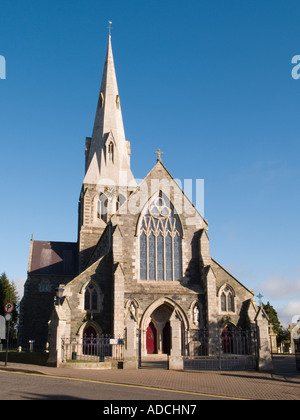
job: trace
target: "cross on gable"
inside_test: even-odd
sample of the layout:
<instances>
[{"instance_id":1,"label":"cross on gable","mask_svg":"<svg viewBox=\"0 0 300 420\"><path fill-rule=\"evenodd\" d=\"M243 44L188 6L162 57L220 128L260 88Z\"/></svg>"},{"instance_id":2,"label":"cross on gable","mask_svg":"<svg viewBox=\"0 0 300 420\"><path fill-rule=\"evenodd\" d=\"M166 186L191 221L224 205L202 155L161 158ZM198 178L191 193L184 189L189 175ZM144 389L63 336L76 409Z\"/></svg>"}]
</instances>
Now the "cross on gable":
<instances>
[{"instance_id":1,"label":"cross on gable","mask_svg":"<svg viewBox=\"0 0 300 420\"><path fill-rule=\"evenodd\" d=\"M263 305L262 304L262 298L264 297L260 292L258 296L257 294L257 298L259 299L259 306Z\"/></svg>"},{"instance_id":2,"label":"cross on gable","mask_svg":"<svg viewBox=\"0 0 300 420\"><path fill-rule=\"evenodd\" d=\"M158 155L157 161L158 161L162 162L161 155L162 155L165 153L160 151L162 150L158 149L159 150L154 153Z\"/></svg>"}]
</instances>

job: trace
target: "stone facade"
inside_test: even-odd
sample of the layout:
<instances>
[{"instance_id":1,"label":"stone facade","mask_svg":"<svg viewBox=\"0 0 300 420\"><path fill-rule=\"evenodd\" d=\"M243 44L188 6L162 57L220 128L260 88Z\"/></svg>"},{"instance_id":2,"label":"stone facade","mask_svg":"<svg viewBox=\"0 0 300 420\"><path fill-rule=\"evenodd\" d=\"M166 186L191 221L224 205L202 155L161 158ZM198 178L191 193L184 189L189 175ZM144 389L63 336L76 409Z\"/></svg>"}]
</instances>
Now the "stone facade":
<instances>
[{"instance_id":1,"label":"stone facade","mask_svg":"<svg viewBox=\"0 0 300 420\"><path fill-rule=\"evenodd\" d=\"M28 278L25 295L22 304L22 336L24 340L34 339L42 346L50 339L50 361L61 362L61 337L83 337L87 335L108 334L125 339L125 351L124 368L137 367L138 358L154 354L168 355L171 369L183 369L183 355L198 356L199 331L207 331L211 348L216 337L216 331L240 329L254 331L258 325L264 336L263 343L265 355L268 350L267 321L256 304L253 293L244 286L211 257L210 253L207 221L201 215L174 180L159 157L154 167L137 187L130 169L130 146L125 137L112 53L110 37L92 138L86 138L86 172L80 196L78 244L64 244L65 251L59 256L54 250L38 252L40 244L32 240ZM64 295L59 304L53 306L54 290L59 285L63 285ZM29 317L31 305L39 308L35 318L36 328ZM73 263L68 272L61 272L68 254ZM32 264L32 256L35 252L37 271ZM72 249L72 255L65 252L68 247ZM43 292L46 299L39 305ZM49 266L58 268L52 273Z\"/></svg>"}]
</instances>

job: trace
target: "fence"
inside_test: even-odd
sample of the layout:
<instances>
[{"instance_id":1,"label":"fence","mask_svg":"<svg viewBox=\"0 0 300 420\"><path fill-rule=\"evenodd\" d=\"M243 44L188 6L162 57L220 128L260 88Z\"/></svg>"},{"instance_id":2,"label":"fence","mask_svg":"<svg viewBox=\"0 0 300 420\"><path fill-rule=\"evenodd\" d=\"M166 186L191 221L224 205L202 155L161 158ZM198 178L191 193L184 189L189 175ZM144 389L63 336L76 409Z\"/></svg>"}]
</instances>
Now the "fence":
<instances>
[{"instance_id":1,"label":"fence","mask_svg":"<svg viewBox=\"0 0 300 420\"><path fill-rule=\"evenodd\" d=\"M184 362L184 370L251 370L256 368L257 358L257 342L255 332L246 330L224 328L226 329L213 331L204 330L194 331L191 337L185 334L184 339L184 347L185 351Z\"/></svg>"},{"instance_id":2,"label":"fence","mask_svg":"<svg viewBox=\"0 0 300 420\"><path fill-rule=\"evenodd\" d=\"M124 339L120 337L115 338L114 336L106 335L88 336L84 335L82 338L78 337L66 337L62 338L62 361L67 361L72 360L102 362L111 360L122 361L124 358Z\"/></svg>"}]
</instances>

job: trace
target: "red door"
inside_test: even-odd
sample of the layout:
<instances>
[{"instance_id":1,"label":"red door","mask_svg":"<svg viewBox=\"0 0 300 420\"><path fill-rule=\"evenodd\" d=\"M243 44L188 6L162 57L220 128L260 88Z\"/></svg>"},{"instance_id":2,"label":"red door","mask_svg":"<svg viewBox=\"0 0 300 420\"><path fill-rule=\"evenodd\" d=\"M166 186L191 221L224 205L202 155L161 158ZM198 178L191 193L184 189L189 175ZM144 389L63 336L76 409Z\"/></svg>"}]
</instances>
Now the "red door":
<instances>
[{"instance_id":1,"label":"red door","mask_svg":"<svg viewBox=\"0 0 300 420\"><path fill-rule=\"evenodd\" d=\"M146 333L146 344L147 354L153 354L157 353L157 332L155 327L153 323L151 322L148 327Z\"/></svg>"},{"instance_id":2,"label":"red door","mask_svg":"<svg viewBox=\"0 0 300 420\"><path fill-rule=\"evenodd\" d=\"M227 327L223 329L222 334L222 349L224 354L228 354L233 353L233 339L232 334L229 328Z\"/></svg>"}]
</instances>

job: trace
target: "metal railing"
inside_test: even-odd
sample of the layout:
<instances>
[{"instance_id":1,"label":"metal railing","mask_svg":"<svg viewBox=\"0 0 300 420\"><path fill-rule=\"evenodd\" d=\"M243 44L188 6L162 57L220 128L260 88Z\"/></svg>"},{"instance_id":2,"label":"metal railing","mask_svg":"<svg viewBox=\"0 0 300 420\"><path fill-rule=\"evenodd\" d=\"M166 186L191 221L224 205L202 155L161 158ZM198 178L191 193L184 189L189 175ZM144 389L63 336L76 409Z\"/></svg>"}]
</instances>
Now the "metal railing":
<instances>
[{"instance_id":1,"label":"metal railing","mask_svg":"<svg viewBox=\"0 0 300 420\"><path fill-rule=\"evenodd\" d=\"M226 328L222 330L217 328L213 330L202 330L194 331L190 334L185 333L184 340L184 368L188 370L247 370L256 368L257 344L256 335L254 331L244 330L238 328L230 330Z\"/></svg>"},{"instance_id":2,"label":"metal railing","mask_svg":"<svg viewBox=\"0 0 300 420\"><path fill-rule=\"evenodd\" d=\"M124 339L121 337L116 337L109 335L100 335L94 336L92 335L88 336L84 335L83 337L63 337L61 341L62 349L62 361L92 361L96 362L113 361L122 361L124 358Z\"/></svg>"}]
</instances>

